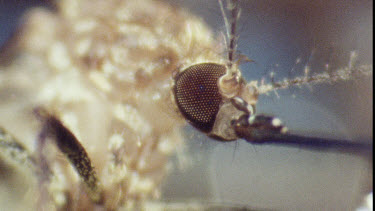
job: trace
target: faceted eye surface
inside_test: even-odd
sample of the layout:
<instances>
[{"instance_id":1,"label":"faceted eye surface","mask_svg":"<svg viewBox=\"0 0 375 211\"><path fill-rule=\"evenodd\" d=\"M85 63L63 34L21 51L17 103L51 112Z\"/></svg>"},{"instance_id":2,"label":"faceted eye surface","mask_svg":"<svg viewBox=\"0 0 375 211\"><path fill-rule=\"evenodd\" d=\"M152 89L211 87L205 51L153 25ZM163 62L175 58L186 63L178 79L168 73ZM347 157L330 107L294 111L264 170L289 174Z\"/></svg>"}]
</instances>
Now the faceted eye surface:
<instances>
[{"instance_id":1,"label":"faceted eye surface","mask_svg":"<svg viewBox=\"0 0 375 211\"><path fill-rule=\"evenodd\" d=\"M220 103L222 102L222 97L219 92L218 83L218 79L226 73L226 67L223 65L212 63L204 63L195 65L189 67L175 77L175 82L174 93L175 99L180 111L191 124L202 131L207 132L211 131L215 121L216 116L219 110Z\"/></svg>"}]
</instances>

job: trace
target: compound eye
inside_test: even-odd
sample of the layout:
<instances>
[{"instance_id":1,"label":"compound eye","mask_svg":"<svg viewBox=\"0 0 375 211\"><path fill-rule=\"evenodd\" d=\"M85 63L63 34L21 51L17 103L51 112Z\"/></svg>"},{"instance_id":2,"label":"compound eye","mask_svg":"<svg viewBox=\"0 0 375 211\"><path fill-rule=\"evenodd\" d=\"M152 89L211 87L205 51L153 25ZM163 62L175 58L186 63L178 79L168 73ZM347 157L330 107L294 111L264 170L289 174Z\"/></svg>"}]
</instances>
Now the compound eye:
<instances>
[{"instance_id":1,"label":"compound eye","mask_svg":"<svg viewBox=\"0 0 375 211\"><path fill-rule=\"evenodd\" d=\"M174 96L180 111L191 124L198 129L204 132L210 132L214 124L216 116L219 110L220 105L223 99L219 91L218 83L218 79L226 73L226 66L214 63L204 63L195 65L189 67L175 77Z\"/></svg>"}]
</instances>

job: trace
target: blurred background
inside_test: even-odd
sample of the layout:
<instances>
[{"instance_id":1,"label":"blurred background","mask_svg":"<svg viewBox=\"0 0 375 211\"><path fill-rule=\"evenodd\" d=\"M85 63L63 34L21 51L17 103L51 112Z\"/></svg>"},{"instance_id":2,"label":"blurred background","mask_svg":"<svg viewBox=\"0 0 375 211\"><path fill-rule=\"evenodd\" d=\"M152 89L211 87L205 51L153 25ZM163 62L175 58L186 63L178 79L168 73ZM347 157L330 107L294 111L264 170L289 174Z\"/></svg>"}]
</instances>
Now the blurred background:
<instances>
[{"instance_id":1,"label":"blurred background","mask_svg":"<svg viewBox=\"0 0 375 211\"><path fill-rule=\"evenodd\" d=\"M283 210L353 210L372 187L372 163L366 158L360 156L322 151L311 151L302 149L276 146L254 146L242 141L227 143L219 143L211 140L189 126L185 131L187 154L175 156L173 162L176 166L165 181L162 194L165 200L181 202L195 200L209 203L230 204L259 208ZM269 79L270 72L274 72L276 81L303 75L305 65L310 65L312 73L316 72L331 71L347 66L352 51L358 52L358 64L373 64L373 20L373 2L366 0L321 0L315 1L266 0L262 1L241 1L242 13L239 24L239 37L238 51L256 62L241 65L242 71L247 80ZM372 77L361 77L351 81L289 89L260 96L257 106L257 112L278 116L292 132L310 136L367 142L373 142L373 107ZM24 0L10 1L0 0L0 46L11 36L26 9L30 7L52 5L46 1L28 1ZM218 38L225 30L222 15L217 1L179 0L168 0L170 4L184 8L202 18L214 31ZM325 70L328 63L329 69Z\"/></svg>"},{"instance_id":2,"label":"blurred background","mask_svg":"<svg viewBox=\"0 0 375 211\"><path fill-rule=\"evenodd\" d=\"M175 177L170 177L174 184L168 186L166 194L169 198L203 197L213 201L230 204L247 205L251 207L284 210L353 210L366 192L370 191L372 186L372 164L360 157L352 155L275 146L254 146L242 141L235 143L217 143L204 137L193 129L186 129L186 136L190 145L190 154L193 159L192 170L175 171ZM318 1L267 0L263 1L241 1L241 15L239 25L239 36L238 51L256 62L241 65L242 73L249 80L270 79L269 74L275 72L275 81L303 75L305 66L309 64L312 73L327 71L324 65L329 64L329 72L348 65L351 52L358 52L358 64L372 64L373 53L372 44L373 23L372 18L372 1L363 0L359 1L339 0ZM267 95L260 96L257 106L257 112L278 116L291 132L310 136L369 142L373 141L373 109L372 76L359 78L351 81L332 84L315 85L310 87L294 88ZM169 1L184 7L202 17L215 31L217 36L226 31L217 1L182 1Z\"/></svg>"}]
</instances>

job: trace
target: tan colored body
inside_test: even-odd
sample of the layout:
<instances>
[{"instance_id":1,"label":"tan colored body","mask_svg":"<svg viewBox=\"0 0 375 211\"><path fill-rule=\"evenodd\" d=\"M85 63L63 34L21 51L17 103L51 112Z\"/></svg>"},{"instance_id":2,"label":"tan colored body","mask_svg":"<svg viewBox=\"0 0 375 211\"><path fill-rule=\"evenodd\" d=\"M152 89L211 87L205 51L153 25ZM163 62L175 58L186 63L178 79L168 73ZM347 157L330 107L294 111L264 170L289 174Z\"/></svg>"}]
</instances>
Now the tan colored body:
<instances>
[{"instance_id":1,"label":"tan colored body","mask_svg":"<svg viewBox=\"0 0 375 211\"><path fill-rule=\"evenodd\" d=\"M8 89L10 93L19 92L8 99L2 99L0 106L5 113L14 113L22 109L22 114L4 116L0 124L15 135L33 153L37 134L41 129L31 111L36 106L44 107L57 116L74 134L86 149L91 158L104 192L104 205L94 205L85 195L81 186L81 181L67 161L54 146L50 146L48 160L54 174L47 186L49 197L35 200L41 202L33 205L55 209L90 209L96 206L114 209L122 206L131 207L149 197L159 197L158 187L165 175L169 156L181 142L180 127L185 124L171 98L172 72L185 65L203 61L220 62L219 49L210 32L202 21L179 9L154 1L96 0L66 0L57 2L59 12L55 13L42 9L36 9L29 12L14 46L16 53L8 67L1 67L0 78L7 82L0 84L0 90ZM24 132L18 133L20 127L25 127ZM34 182L33 191L38 190ZM34 124L24 124L30 121Z\"/></svg>"}]
</instances>

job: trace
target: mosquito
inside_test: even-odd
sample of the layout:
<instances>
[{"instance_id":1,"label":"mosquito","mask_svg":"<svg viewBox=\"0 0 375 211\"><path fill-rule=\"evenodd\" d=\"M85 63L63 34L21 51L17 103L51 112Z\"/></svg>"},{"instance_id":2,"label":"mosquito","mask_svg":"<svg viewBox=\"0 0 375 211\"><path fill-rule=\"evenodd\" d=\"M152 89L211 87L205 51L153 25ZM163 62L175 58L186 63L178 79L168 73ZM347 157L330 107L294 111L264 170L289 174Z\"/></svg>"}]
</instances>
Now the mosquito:
<instances>
[{"instance_id":1,"label":"mosquito","mask_svg":"<svg viewBox=\"0 0 375 211\"><path fill-rule=\"evenodd\" d=\"M84 1L80 2L64 1L60 4L63 18L41 12L30 21L27 36L19 41L22 48L41 59L40 63L33 57L24 57L36 63L37 70L45 68L53 77L45 76L47 83L42 78L37 100L27 105L38 127L34 153L28 153L26 148L14 141L5 130L1 132L1 145L14 160L25 160L38 177L37 182L41 196L38 200L39 208L49 204L61 209L68 207L72 209L100 207L107 209L117 209L125 204L132 208L152 194L155 198L160 194L154 187L160 183L165 167L166 157L172 153L175 143L182 137L174 128L187 122L212 139L225 142L243 139L252 144L268 144L289 145L314 149L328 149L353 152L371 152L371 145L341 140L331 140L290 134L279 118L255 112L259 95L280 89L307 84L331 82L350 79L353 74L372 74L368 67L351 67L340 73L306 75L285 81L263 84L245 81L239 68L240 64L248 59L238 54L237 47L238 35L237 31L240 12L239 1L219 2L227 31L225 48L227 53L224 59L210 51L211 45L203 26L193 18L184 25L176 25L187 17L154 2L147 2L141 8L136 2L114 1L97 1L93 4ZM99 117L109 125L100 137L105 140L97 142L99 150L90 148L93 143L88 140L94 124L86 121L86 135L79 122L83 123L90 114ZM149 15L155 10L151 7L156 7L166 14L156 21L171 21L170 25L150 26L150 22L158 23ZM61 157L65 157L74 168L83 183L84 188L80 189L80 182L72 176ZM39 40L32 26L39 32L46 33L45 41L51 45L34 45L33 39ZM89 105L96 104L104 111L90 113ZM179 34L175 32L186 26L195 26ZM74 185L61 187L60 182L66 180ZM51 20L40 26L38 20ZM165 39L168 33L173 34L172 40ZM66 33L56 26L60 26L71 32ZM102 10L91 5L102 5ZM130 7L139 12L127 11ZM206 50L196 49L197 45ZM82 12L78 6L85 8Z\"/></svg>"}]
</instances>

